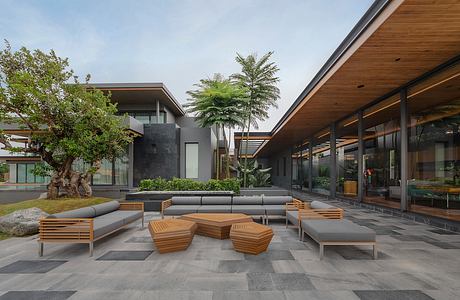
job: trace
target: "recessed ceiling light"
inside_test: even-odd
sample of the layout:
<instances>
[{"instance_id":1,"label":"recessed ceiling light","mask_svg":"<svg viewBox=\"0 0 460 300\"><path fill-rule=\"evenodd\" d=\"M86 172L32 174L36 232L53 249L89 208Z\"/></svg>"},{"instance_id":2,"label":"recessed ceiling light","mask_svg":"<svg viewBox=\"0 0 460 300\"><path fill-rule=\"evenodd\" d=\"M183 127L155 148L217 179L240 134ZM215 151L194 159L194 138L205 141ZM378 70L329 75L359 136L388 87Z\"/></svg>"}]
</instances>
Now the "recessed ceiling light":
<instances>
[{"instance_id":1,"label":"recessed ceiling light","mask_svg":"<svg viewBox=\"0 0 460 300\"><path fill-rule=\"evenodd\" d=\"M359 88L359 89L364 87L364 85L362 84L360 85L358 85L357 88Z\"/></svg>"}]
</instances>

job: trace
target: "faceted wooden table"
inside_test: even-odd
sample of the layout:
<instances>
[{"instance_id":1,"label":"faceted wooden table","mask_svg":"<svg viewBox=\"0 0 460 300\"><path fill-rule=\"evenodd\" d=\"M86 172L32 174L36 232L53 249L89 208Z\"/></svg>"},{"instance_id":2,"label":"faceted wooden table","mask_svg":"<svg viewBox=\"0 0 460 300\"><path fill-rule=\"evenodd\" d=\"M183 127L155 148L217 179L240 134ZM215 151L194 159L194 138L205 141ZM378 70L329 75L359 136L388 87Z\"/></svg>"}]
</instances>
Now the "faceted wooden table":
<instances>
[{"instance_id":1,"label":"faceted wooden table","mask_svg":"<svg viewBox=\"0 0 460 300\"><path fill-rule=\"evenodd\" d=\"M192 241L194 234L198 225L193 222L184 220L176 219L163 219L165 220L150 221L148 227L151 234L152 238L159 253L165 253L184 250L188 248L188 247Z\"/></svg>"},{"instance_id":2,"label":"faceted wooden table","mask_svg":"<svg viewBox=\"0 0 460 300\"><path fill-rule=\"evenodd\" d=\"M273 236L273 231L270 227L253 222L249 222L247 223L243 223L233 224L231 228L230 234L230 238L236 251L256 255L261 253L267 250L269 244Z\"/></svg>"},{"instance_id":3,"label":"faceted wooden table","mask_svg":"<svg viewBox=\"0 0 460 300\"><path fill-rule=\"evenodd\" d=\"M230 233L230 229L232 224L245 222L252 222L252 218L244 214L234 213L236 214L228 213L194 213L181 216L182 220L192 221L196 223L198 227L196 232L197 234L219 239L225 239L229 238Z\"/></svg>"}]
</instances>

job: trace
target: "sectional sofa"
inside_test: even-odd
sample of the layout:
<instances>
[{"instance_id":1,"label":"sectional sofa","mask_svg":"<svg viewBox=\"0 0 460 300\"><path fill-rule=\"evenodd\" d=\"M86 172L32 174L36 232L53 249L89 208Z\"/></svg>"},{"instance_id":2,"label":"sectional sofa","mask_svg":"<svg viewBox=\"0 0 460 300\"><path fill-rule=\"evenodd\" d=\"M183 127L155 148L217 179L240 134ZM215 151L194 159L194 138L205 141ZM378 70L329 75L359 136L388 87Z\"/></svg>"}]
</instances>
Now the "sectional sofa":
<instances>
[{"instance_id":1,"label":"sectional sofa","mask_svg":"<svg viewBox=\"0 0 460 300\"><path fill-rule=\"evenodd\" d=\"M286 203L290 203L295 200L290 196L270 196L261 195L257 196L196 196L192 197L182 196L175 196L168 200L163 201L161 207L161 215L163 219L166 216L178 216L191 213L243 213L255 217L261 217L264 223L268 223L269 218L284 218L286 214Z\"/></svg>"},{"instance_id":2,"label":"sectional sofa","mask_svg":"<svg viewBox=\"0 0 460 300\"><path fill-rule=\"evenodd\" d=\"M144 224L144 204L131 202L127 203L120 203L117 201L111 201L105 203L54 214L40 220L39 231L39 255L43 256L44 243L85 243L89 244L90 257L93 255L93 246L94 242L121 229L122 228L136 221L141 220L143 228Z\"/></svg>"}]
</instances>

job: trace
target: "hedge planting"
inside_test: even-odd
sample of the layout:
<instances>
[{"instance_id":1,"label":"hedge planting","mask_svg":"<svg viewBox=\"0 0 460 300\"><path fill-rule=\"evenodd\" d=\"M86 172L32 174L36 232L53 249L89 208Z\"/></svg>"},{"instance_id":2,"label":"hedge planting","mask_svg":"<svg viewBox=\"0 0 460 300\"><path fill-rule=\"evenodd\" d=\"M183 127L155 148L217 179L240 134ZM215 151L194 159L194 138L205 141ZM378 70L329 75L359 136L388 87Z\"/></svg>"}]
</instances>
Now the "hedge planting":
<instances>
[{"instance_id":1,"label":"hedge planting","mask_svg":"<svg viewBox=\"0 0 460 300\"><path fill-rule=\"evenodd\" d=\"M236 194L239 194L240 190L240 184L238 180L234 178L220 180L212 179L206 182L202 182L193 180L192 179L176 178L175 177L170 180L167 180L160 177L153 179L144 179L140 181L139 188L140 191L232 191Z\"/></svg>"}]
</instances>

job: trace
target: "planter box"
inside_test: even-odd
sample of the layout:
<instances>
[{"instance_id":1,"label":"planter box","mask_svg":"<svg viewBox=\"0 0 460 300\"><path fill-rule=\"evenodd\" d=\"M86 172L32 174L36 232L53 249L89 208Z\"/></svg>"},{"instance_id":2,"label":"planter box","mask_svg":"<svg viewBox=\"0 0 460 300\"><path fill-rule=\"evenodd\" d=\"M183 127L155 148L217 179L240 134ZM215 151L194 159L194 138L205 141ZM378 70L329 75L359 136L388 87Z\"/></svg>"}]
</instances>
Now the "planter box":
<instances>
[{"instance_id":1,"label":"planter box","mask_svg":"<svg viewBox=\"0 0 460 300\"><path fill-rule=\"evenodd\" d=\"M133 192L127 193L125 197L126 201L140 202L144 202L144 211L161 211L161 202L170 199L174 196L233 196L235 192L231 191L140 191L138 192Z\"/></svg>"}]
</instances>

